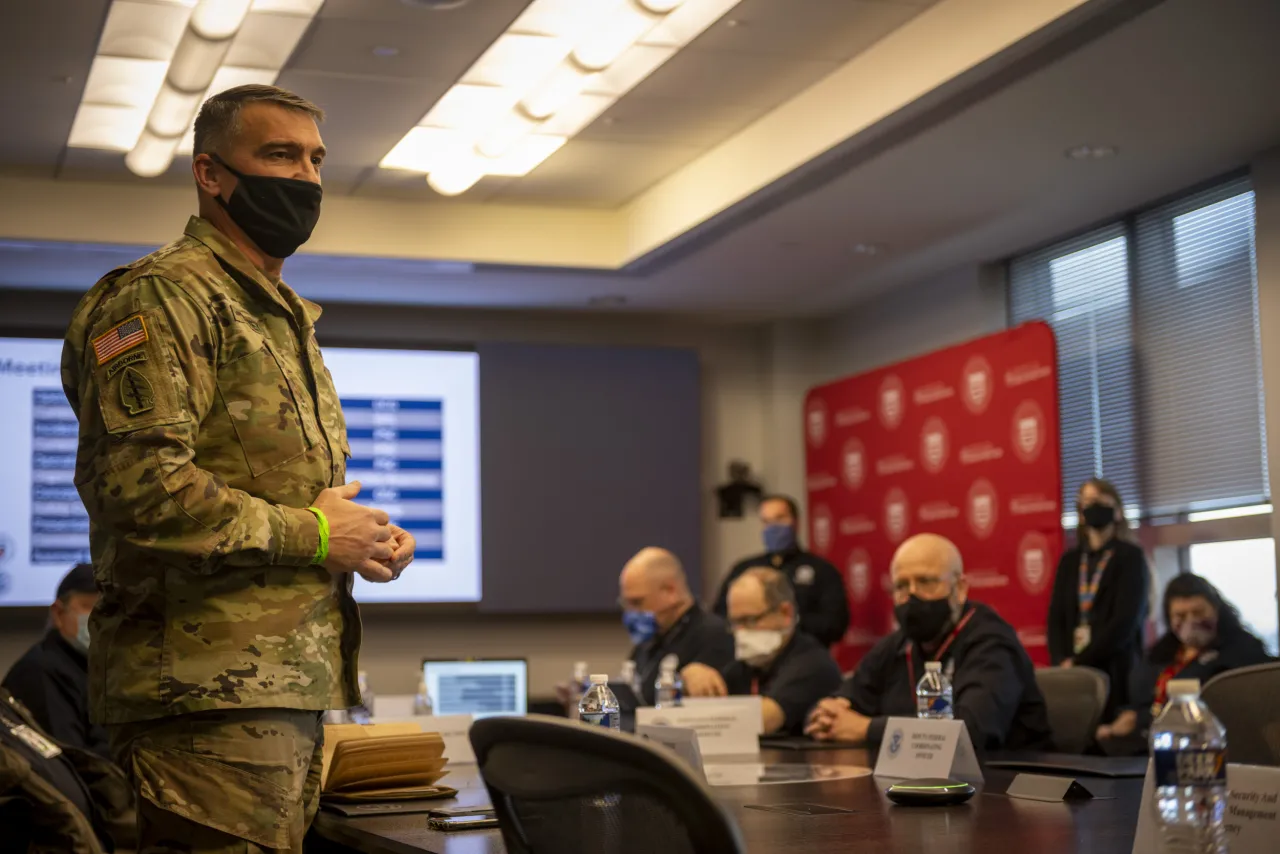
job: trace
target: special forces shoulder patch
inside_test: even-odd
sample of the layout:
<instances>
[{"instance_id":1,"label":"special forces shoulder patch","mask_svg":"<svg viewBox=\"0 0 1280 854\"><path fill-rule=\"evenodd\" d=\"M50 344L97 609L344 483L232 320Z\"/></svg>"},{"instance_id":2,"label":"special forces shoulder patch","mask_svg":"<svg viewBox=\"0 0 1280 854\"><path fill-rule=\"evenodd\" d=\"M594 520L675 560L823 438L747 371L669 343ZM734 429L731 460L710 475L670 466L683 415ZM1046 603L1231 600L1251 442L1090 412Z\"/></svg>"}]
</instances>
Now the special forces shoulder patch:
<instances>
[{"instance_id":1,"label":"special forces shoulder patch","mask_svg":"<svg viewBox=\"0 0 1280 854\"><path fill-rule=\"evenodd\" d=\"M121 375L120 382L120 397L122 405L130 416L135 416L155 408L155 392L149 380L139 371L132 367L126 367Z\"/></svg>"},{"instance_id":2,"label":"special forces shoulder patch","mask_svg":"<svg viewBox=\"0 0 1280 854\"><path fill-rule=\"evenodd\" d=\"M149 338L144 318L140 315L135 315L113 327L93 340L92 344L98 365L102 365L114 357L145 343Z\"/></svg>"}]
</instances>

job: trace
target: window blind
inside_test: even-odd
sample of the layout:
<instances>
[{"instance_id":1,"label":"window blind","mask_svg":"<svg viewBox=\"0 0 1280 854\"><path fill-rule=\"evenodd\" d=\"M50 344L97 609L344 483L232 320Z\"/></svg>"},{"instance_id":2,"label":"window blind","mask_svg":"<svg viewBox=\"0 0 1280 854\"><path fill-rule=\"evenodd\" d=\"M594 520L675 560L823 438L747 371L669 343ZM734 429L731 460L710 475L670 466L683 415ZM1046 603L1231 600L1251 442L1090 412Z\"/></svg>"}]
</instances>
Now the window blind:
<instances>
[{"instance_id":1,"label":"window blind","mask_svg":"<svg viewBox=\"0 0 1280 854\"><path fill-rule=\"evenodd\" d=\"M1138 215L1135 222L1134 296L1139 320L1137 349L1143 419L1143 466L1148 510L1155 515L1267 501L1269 489L1264 457L1263 402L1254 249L1254 195L1243 178Z\"/></svg>"},{"instance_id":2,"label":"window blind","mask_svg":"<svg viewBox=\"0 0 1280 854\"><path fill-rule=\"evenodd\" d=\"M1010 311L1015 324L1039 318L1048 321L1055 331L1058 355L1064 513L1073 511L1079 486L1089 477L1102 476L1114 482L1128 506L1142 505L1137 455L1136 393L1133 366L1133 310L1128 283L1128 238L1123 224L1115 224L1013 260L1010 264Z\"/></svg>"},{"instance_id":3,"label":"window blind","mask_svg":"<svg viewBox=\"0 0 1280 854\"><path fill-rule=\"evenodd\" d=\"M1271 495L1266 471L1254 239L1254 203L1247 177L1222 184L1080 236L1016 258L1009 262L1010 314L1014 323L1043 318L1055 329L1058 351L1065 512L1074 507L1076 489L1087 477L1102 476L1116 483L1128 507L1150 517L1263 502Z\"/></svg>"}]
</instances>

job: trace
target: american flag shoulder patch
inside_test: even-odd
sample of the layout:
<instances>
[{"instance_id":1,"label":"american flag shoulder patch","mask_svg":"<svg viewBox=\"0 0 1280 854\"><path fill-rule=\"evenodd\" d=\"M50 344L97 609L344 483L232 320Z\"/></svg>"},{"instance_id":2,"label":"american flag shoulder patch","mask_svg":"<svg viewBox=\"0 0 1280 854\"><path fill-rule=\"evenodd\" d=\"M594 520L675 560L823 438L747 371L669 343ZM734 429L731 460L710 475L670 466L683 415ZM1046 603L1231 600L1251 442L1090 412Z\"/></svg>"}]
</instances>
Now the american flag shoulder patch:
<instances>
[{"instance_id":1,"label":"american flag shoulder patch","mask_svg":"<svg viewBox=\"0 0 1280 854\"><path fill-rule=\"evenodd\" d=\"M92 341L94 352L99 366L116 356L148 341L148 334L144 318L140 315L135 315L112 328Z\"/></svg>"}]
</instances>

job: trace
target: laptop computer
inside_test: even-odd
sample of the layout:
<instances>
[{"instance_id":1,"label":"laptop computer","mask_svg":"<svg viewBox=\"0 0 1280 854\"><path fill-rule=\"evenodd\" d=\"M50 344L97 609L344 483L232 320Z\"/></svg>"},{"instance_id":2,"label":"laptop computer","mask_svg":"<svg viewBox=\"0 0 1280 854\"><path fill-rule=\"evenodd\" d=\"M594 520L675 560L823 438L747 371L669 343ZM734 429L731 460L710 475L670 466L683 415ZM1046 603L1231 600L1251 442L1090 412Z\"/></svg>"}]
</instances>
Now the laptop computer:
<instances>
[{"instance_id":1,"label":"laptop computer","mask_svg":"<svg viewBox=\"0 0 1280 854\"><path fill-rule=\"evenodd\" d=\"M471 714L477 719L495 716L528 714L528 671L526 659L464 659L442 660L426 659L423 663L423 676L433 707L433 713L438 716L461 714Z\"/></svg>"}]
</instances>

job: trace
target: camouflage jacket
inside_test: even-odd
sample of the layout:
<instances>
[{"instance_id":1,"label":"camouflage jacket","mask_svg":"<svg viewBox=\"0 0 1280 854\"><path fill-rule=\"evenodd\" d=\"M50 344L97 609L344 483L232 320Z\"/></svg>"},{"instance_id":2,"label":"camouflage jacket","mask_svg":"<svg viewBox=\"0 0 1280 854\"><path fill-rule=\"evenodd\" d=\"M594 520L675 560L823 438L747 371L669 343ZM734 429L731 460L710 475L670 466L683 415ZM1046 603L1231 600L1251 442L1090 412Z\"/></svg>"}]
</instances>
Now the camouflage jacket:
<instances>
[{"instance_id":1,"label":"camouflage jacket","mask_svg":"<svg viewBox=\"0 0 1280 854\"><path fill-rule=\"evenodd\" d=\"M25 817L29 838L28 854L100 854L105 850L95 831L95 823L117 848L132 848L137 842L131 789L122 771L101 757L65 744L59 744L70 764L85 785L95 816L85 816L62 793L34 771L25 757L0 745L0 813L11 807ZM28 726L53 741L40 728L28 710L5 690L0 688L0 702ZM1 828L0 849L12 851L14 828Z\"/></svg>"},{"instance_id":2,"label":"camouflage jacket","mask_svg":"<svg viewBox=\"0 0 1280 854\"><path fill-rule=\"evenodd\" d=\"M318 710L349 707L359 701L355 676L361 627L348 576L335 577L313 562L318 546L317 519L306 510L322 489L344 483L349 445L338 398L313 331L320 309L255 268L232 242L205 220L193 216L182 238L133 264L110 272L83 297L67 330L62 361L63 388L80 421L75 483L89 515L91 550L102 597L91 618L90 678L91 712L96 723L115 724L212 709L270 707Z\"/></svg>"}]
</instances>

